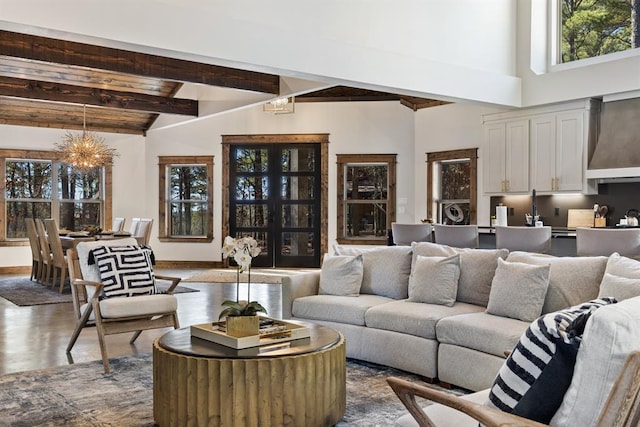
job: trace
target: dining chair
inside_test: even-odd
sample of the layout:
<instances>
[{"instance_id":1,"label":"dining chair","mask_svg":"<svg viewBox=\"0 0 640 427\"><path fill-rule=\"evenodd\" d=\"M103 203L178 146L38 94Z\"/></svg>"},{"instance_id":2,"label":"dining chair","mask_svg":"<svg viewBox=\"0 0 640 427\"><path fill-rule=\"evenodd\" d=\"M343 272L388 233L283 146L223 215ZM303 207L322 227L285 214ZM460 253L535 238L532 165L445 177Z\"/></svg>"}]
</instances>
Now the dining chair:
<instances>
[{"instance_id":1,"label":"dining chair","mask_svg":"<svg viewBox=\"0 0 640 427\"><path fill-rule=\"evenodd\" d=\"M25 218L26 227L32 255L32 266L30 280L36 280L36 282L40 282L42 280L43 264L41 249L35 222L33 218Z\"/></svg>"},{"instance_id":2,"label":"dining chair","mask_svg":"<svg viewBox=\"0 0 640 427\"><path fill-rule=\"evenodd\" d=\"M168 327L179 328L176 297L172 293L182 279L154 274L151 263L141 261L140 254L141 249L134 238L125 239L81 242L75 247L67 251L67 259L72 291L72 296L76 325L67 347L67 353L71 352L82 330L87 327L95 326L98 337L105 374L109 373L110 369L106 344L106 335L133 332L129 343L133 344L143 330ZM166 293L151 293L129 296L109 296L105 289L107 283L112 292L114 283L130 290L133 286L137 286L145 279L153 288L157 280L170 281L170 285ZM121 250L132 250L125 257L119 257L115 254ZM97 265L101 262L109 264L114 269L102 269ZM103 250L102 262L95 255L95 250ZM120 248L110 253L106 252L109 247ZM126 265L130 260L136 266ZM92 253L93 263L89 262ZM129 280L127 276L134 278Z\"/></svg>"},{"instance_id":3,"label":"dining chair","mask_svg":"<svg viewBox=\"0 0 640 427\"><path fill-rule=\"evenodd\" d=\"M495 228L496 238L496 249L506 248L510 251L522 251L542 253L549 253L551 250L551 241L552 235L550 226L537 227L517 226L498 226Z\"/></svg>"},{"instance_id":4,"label":"dining chair","mask_svg":"<svg viewBox=\"0 0 640 427\"><path fill-rule=\"evenodd\" d=\"M130 232L131 236L135 236L137 234L138 230L138 228L141 218L132 218L130 226Z\"/></svg>"},{"instance_id":5,"label":"dining chair","mask_svg":"<svg viewBox=\"0 0 640 427\"><path fill-rule=\"evenodd\" d=\"M608 256L615 252L627 257L640 257L640 229L633 228L623 229L589 228L579 226L576 230L576 254L579 256Z\"/></svg>"},{"instance_id":6,"label":"dining chair","mask_svg":"<svg viewBox=\"0 0 640 427\"><path fill-rule=\"evenodd\" d=\"M138 226L135 234L132 234L132 237L135 237L140 245L148 246L153 222L153 219L147 218L139 218Z\"/></svg>"},{"instance_id":7,"label":"dining chair","mask_svg":"<svg viewBox=\"0 0 640 427\"><path fill-rule=\"evenodd\" d=\"M479 248L479 234L477 225L456 225L434 224L434 237L435 243L461 248Z\"/></svg>"},{"instance_id":8,"label":"dining chair","mask_svg":"<svg viewBox=\"0 0 640 427\"><path fill-rule=\"evenodd\" d=\"M44 219L43 221L47 234L47 236L52 257L52 271L53 275L52 280L52 289L55 287L56 279L58 279L58 272L60 273L59 278L59 292L62 293L67 275L68 269L66 257L65 257L57 225L53 219Z\"/></svg>"},{"instance_id":9,"label":"dining chair","mask_svg":"<svg viewBox=\"0 0 640 427\"><path fill-rule=\"evenodd\" d=\"M40 247L40 251L42 259L42 270L41 283L47 286L51 276L53 267L53 258L46 233L45 226L42 219L38 218L34 220L38 236Z\"/></svg>"},{"instance_id":10,"label":"dining chair","mask_svg":"<svg viewBox=\"0 0 640 427\"><path fill-rule=\"evenodd\" d=\"M113 219L112 226L112 231L116 232L120 232L124 231L124 230L126 219L122 217L117 217Z\"/></svg>"},{"instance_id":11,"label":"dining chair","mask_svg":"<svg viewBox=\"0 0 640 427\"><path fill-rule=\"evenodd\" d=\"M394 244L400 246L410 246L412 242L432 242L432 226L430 223L408 224L404 224L393 222L391 223L392 230L392 235Z\"/></svg>"}]
</instances>

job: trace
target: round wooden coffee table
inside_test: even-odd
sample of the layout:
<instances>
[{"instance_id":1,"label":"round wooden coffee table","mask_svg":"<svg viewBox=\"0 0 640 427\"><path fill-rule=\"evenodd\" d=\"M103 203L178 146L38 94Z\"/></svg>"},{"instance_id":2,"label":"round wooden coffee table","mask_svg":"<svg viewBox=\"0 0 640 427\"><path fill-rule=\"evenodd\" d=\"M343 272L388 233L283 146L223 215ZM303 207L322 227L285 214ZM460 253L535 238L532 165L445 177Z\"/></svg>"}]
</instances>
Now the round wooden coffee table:
<instances>
[{"instance_id":1,"label":"round wooden coffee table","mask_svg":"<svg viewBox=\"0 0 640 427\"><path fill-rule=\"evenodd\" d=\"M310 337L270 346L237 350L191 336L189 327L174 330L155 340L153 346L153 402L155 422L162 426L309 426L332 425L341 420L346 408L346 358L344 337L338 332L327 327L305 323L310 329Z\"/></svg>"}]
</instances>

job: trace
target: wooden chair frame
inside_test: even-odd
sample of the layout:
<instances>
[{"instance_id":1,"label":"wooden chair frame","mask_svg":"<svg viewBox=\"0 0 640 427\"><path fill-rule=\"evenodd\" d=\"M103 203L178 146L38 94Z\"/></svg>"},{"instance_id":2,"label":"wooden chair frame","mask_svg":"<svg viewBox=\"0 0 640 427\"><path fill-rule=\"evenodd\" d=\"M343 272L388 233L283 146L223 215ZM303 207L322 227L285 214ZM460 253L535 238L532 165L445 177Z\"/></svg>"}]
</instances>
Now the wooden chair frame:
<instances>
[{"instance_id":1,"label":"wooden chair frame","mask_svg":"<svg viewBox=\"0 0 640 427\"><path fill-rule=\"evenodd\" d=\"M416 401L416 396L447 406L464 413L488 427L509 427L513 426L532 427L541 427L546 425L473 402L461 398L429 387L417 384L395 377L389 377L387 381L401 401L421 427L437 427ZM640 425L640 351L629 354L620 372L604 406L597 423L597 427L634 427Z\"/></svg>"},{"instance_id":2,"label":"wooden chair frame","mask_svg":"<svg viewBox=\"0 0 640 427\"><path fill-rule=\"evenodd\" d=\"M105 374L110 372L105 336L107 335L134 332L129 342L133 344L143 330L168 327L179 328L177 311L165 312L118 318L102 318L99 297L103 287L103 283L83 280L78 255L76 249L67 249L67 256L71 285L74 310L77 320L75 329L66 350L68 354L75 344L82 329L89 326L95 326L98 336ZM182 278L159 275L155 275L155 279L171 281L171 284L166 293L171 295ZM87 300L87 294L86 286L95 286L95 291L90 301ZM90 302L82 313L81 306ZM95 320L91 321L90 317L93 312Z\"/></svg>"},{"instance_id":3,"label":"wooden chair frame","mask_svg":"<svg viewBox=\"0 0 640 427\"><path fill-rule=\"evenodd\" d=\"M60 239L58 227L53 219L44 219L43 221L47 234L47 239L49 243L49 247L51 252L51 267L53 275L51 288L54 290L59 271L60 274L59 279L59 293L63 292L68 270L67 262L64 253Z\"/></svg>"}]
</instances>

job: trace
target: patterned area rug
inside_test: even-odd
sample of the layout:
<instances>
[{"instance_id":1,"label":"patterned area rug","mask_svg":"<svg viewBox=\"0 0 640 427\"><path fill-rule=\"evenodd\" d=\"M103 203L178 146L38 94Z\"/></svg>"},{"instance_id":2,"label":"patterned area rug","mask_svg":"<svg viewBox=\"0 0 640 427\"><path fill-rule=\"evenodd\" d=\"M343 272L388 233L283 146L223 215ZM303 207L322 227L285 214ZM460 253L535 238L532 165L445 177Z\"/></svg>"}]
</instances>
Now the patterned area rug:
<instances>
[{"instance_id":1,"label":"patterned area rug","mask_svg":"<svg viewBox=\"0 0 640 427\"><path fill-rule=\"evenodd\" d=\"M103 374L102 361L97 361L47 369L7 375L0 377L0 425L15 426L80 426L84 427L133 426L153 426L153 394L151 353L118 358L110 360L112 374ZM347 360L347 408L344 418L336 425L341 426L391 426L399 416L407 412L386 382L386 378L392 375L419 382L419 377L389 368Z\"/></svg>"},{"instance_id":2,"label":"patterned area rug","mask_svg":"<svg viewBox=\"0 0 640 427\"><path fill-rule=\"evenodd\" d=\"M72 302L71 292L68 283L65 287L62 294L60 294L57 287L53 290L41 284L32 281L27 277L14 277L0 280L0 297L8 300L14 304L20 306L28 306ZM179 286L175 289L174 293L197 292L200 290ZM160 291L166 290L168 285L159 281L157 285Z\"/></svg>"},{"instance_id":3,"label":"patterned area rug","mask_svg":"<svg viewBox=\"0 0 640 427\"><path fill-rule=\"evenodd\" d=\"M251 268L251 283L280 284L283 276L299 274L303 272L314 271L319 271L319 269L265 269ZM197 274L189 278L183 279L183 282L201 282L224 283L236 283L237 279L236 270L232 268L221 268L217 269L211 269ZM247 273L242 273L239 280L243 283L247 282Z\"/></svg>"}]
</instances>

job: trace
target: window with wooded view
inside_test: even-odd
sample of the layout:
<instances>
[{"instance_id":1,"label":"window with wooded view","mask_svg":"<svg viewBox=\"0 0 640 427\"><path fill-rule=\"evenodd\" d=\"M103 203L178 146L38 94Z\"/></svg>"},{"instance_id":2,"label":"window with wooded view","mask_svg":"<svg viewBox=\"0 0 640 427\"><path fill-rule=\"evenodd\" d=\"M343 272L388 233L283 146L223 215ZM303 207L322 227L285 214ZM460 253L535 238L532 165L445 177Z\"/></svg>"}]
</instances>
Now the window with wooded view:
<instances>
[{"instance_id":1,"label":"window with wooded view","mask_svg":"<svg viewBox=\"0 0 640 427\"><path fill-rule=\"evenodd\" d=\"M210 242L213 236L212 213L212 190L213 156L177 156L175 157L160 157L160 180L162 188L160 195L160 221L164 226L161 232L160 239L174 241L182 239L187 239L191 242L201 239Z\"/></svg>"},{"instance_id":2,"label":"window with wooded view","mask_svg":"<svg viewBox=\"0 0 640 427\"><path fill-rule=\"evenodd\" d=\"M635 48L640 44L637 17L640 10L640 2L636 0L561 0L561 53L559 61L563 63L594 57Z\"/></svg>"},{"instance_id":3,"label":"window with wooded view","mask_svg":"<svg viewBox=\"0 0 640 427\"><path fill-rule=\"evenodd\" d=\"M5 174L5 190L3 200L6 222L6 227L4 231L5 239L23 239L27 238L25 218L55 219L60 228L75 231L82 230L88 226L102 226L104 214L103 179L103 168L96 168L88 172L77 172L72 167L53 160L11 159L3 159Z\"/></svg>"}]
</instances>

